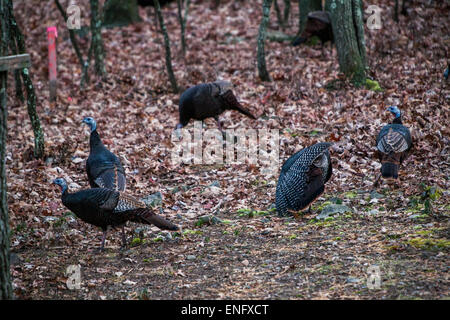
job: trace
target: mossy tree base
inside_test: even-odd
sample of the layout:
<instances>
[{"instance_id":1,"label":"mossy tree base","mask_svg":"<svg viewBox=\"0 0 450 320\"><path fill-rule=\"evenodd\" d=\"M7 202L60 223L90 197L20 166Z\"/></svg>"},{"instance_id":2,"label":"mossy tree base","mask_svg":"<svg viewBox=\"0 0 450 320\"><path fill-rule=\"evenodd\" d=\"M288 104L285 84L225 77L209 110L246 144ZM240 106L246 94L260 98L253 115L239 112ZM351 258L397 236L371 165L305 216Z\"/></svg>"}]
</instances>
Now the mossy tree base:
<instances>
[{"instance_id":1,"label":"mossy tree base","mask_svg":"<svg viewBox=\"0 0 450 320\"><path fill-rule=\"evenodd\" d=\"M326 7L329 8L333 31L335 41L339 60L340 70L356 87L360 87L366 84L366 55L364 35L364 29L361 4L360 0L339 1L333 0L328 0Z\"/></svg>"}]
</instances>

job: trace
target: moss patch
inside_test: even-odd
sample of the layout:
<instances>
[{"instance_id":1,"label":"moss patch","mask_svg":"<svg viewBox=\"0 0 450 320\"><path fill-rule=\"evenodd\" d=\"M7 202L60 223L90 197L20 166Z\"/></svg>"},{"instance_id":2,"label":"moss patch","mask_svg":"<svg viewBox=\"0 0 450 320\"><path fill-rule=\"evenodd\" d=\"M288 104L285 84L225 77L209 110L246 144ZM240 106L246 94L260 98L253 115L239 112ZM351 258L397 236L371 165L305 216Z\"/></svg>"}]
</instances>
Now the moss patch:
<instances>
[{"instance_id":1,"label":"moss patch","mask_svg":"<svg viewBox=\"0 0 450 320\"><path fill-rule=\"evenodd\" d=\"M418 249L432 250L447 249L450 247L450 240L444 239L423 238L419 237L415 237L406 241L407 244L412 246Z\"/></svg>"},{"instance_id":2,"label":"moss patch","mask_svg":"<svg viewBox=\"0 0 450 320\"><path fill-rule=\"evenodd\" d=\"M367 79L365 81L365 85L367 89L377 92L381 92L383 91L378 82L373 80Z\"/></svg>"}]
</instances>

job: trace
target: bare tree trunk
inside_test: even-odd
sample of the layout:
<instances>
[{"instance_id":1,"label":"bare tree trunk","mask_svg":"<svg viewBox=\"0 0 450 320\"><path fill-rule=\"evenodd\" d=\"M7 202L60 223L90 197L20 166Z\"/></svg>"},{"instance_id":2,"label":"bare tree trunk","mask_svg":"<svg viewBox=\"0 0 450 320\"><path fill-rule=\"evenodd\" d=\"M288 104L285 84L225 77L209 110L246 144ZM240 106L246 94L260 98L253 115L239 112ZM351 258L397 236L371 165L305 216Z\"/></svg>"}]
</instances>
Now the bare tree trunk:
<instances>
[{"instance_id":1,"label":"bare tree trunk","mask_svg":"<svg viewBox=\"0 0 450 320\"><path fill-rule=\"evenodd\" d=\"M182 11L184 0L177 0L178 10L178 16L180 24L181 30L181 40L183 57L187 56L186 55L185 31L187 20L189 10L190 0L186 0L185 4L185 8L184 17L183 16Z\"/></svg>"},{"instance_id":2,"label":"bare tree trunk","mask_svg":"<svg viewBox=\"0 0 450 320\"><path fill-rule=\"evenodd\" d=\"M262 81L271 81L270 75L267 70L265 56L265 45L266 31L270 16L270 11L272 4L273 0L263 0L263 12L262 19L260 25L258 34L257 49L257 61L259 76Z\"/></svg>"},{"instance_id":3,"label":"bare tree trunk","mask_svg":"<svg viewBox=\"0 0 450 320\"><path fill-rule=\"evenodd\" d=\"M10 270L9 247L10 249L9 238L9 218L7 202L6 168L5 157L6 159L6 147L7 125L7 104L6 94L7 72L0 72L0 299L12 299L12 292Z\"/></svg>"},{"instance_id":4,"label":"bare tree trunk","mask_svg":"<svg viewBox=\"0 0 450 320\"><path fill-rule=\"evenodd\" d=\"M394 21L398 22L399 21L398 14L398 1L400 0L395 0L394 9Z\"/></svg>"},{"instance_id":5,"label":"bare tree trunk","mask_svg":"<svg viewBox=\"0 0 450 320\"><path fill-rule=\"evenodd\" d=\"M291 1L289 0L284 0L285 7L284 8L284 18L283 16L285 26L287 26L289 23L289 18L291 5Z\"/></svg>"},{"instance_id":6,"label":"bare tree trunk","mask_svg":"<svg viewBox=\"0 0 450 320\"><path fill-rule=\"evenodd\" d=\"M403 15L407 15L406 2L408 0L403 0L402 4L402 8L401 13Z\"/></svg>"},{"instance_id":7,"label":"bare tree trunk","mask_svg":"<svg viewBox=\"0 0 450 320\"><path fill-rule=\"evenodd\" d=\"M36 111L36 99L34 87L30 77L28 68L24 68L22 71L22 76L27 94L27 106L28 114L30 118L33 129L35 139L34 140L34 157L44 159L44 134L41 127L39 118Z\"/></svg>"},{"instance_id":8,"label":"bare tree trunk","mask_svg":"<svg viewBox=\"0 0 450 320\"><path fill-rule=\"evenodd\" d=\"M279 8L278 0L273 0L276 14L277 16L278 23L280 27L281 27L283 31L285 27L284 24L283 17L281 13L280 6Z\"/></svg>"},{"instance_id":9,"label":"bare tree trunk","mask_svg":"<svg viewBox=\"0 0 450 320\"><path fill-rule=\"evenodd\" d=\"M278 0L274 0L274 5L277 16L277 19L279 24L283 31L286 28L289 22L290 9L291 5L290 0L283 0L284 4L283 14L282 12L281 14L281 10L278 4Z\"/></svg>"},{"instance_id":10,"label":"bare tree trunk","mask_svg":"<svg viewBox=\"0 0 450 320\"><path fill-rule=\"evenodd\" d=\"M22 87L22 83L19 70L14 70L15 86L15 94L17 99L19 99L19 101L23 103L24 101L24 97Z\"/></svg>"},{"instance_id":11,"label":"bare tree trunk","mask_svg":"<svg viewBox=\"0 0 450 320\"><path fill-rule=\"evenodd\" d=\"M22 87L21 73L20 70L14 70L15 88L15 93L20 102L24 103L24 97ZM10 32L10 41L9 45L12 53L14 55L18 54L18 50L13 36Z\"/></svg>"},{"instance_id":12,"label":"bare tree trunk","mask_svg":"<svg viewBox=\"0 0 450 320\"><path fill-rule=\"evenodd\" d=\"M9 218L7 202L6 166L6 149L7 127L7 95L6 91L7 83L7 71L0 72L0 300L12 299L13 293L11 282L10 267L10 252L9 229ZM8 5L8 0L0 0L1 33L0 38L0 56L7 56L10 38L10 17Z\"/></svg>"},{"instance_id":13,"label":"bare tree trunk","mask_svg":"<svg viewBox=\"0 0 450 320\"><path fill-rule=\"evenodd\" d=\"M83 57L79 48L78 43L76 39L75 33L72 29L68 29L70 38L72 44L82 69L81 83L80 84L81 89L84 89L84 84L89 82L88 70L89 64L89 59L86 61L84 61ZM65 22L67 23L68 17L66 13L62 7L59 1L60 0L54 0L57 7L62 15Z\"/></svg>"},{"instance_id":14,"label":"bare tree trunk","mask_svg":"<svg viewBox=\"0 0 450 320\"><path fill-rule=\"evenodd\" d=\"M91 42L91 46L94 54L95 64L95 73L105 79L106 74L106 70L104 62L104 55L105 57L103 42L101 34L102 19L99 10L98 0L90 0L91 14L91 35L92 37Z\"/></svg>"},{"instance_id":15,"label":"bare tree trunk","mask_svg":"<svg viewBox=\"0 0 450 320\"><path fill-rule=\"evenodd\" d=\"M330 13L334 37L339 59L340 69L357 87L365 83L366 59L365 41L364 38L361 0L356 0L342 1L330 0Z\"/></svg>"},{"instance_id":16,"label":"bare tree trunk","mask_svg":"<svg viewBox=\"0 0 450 320\"><path fill-rule=\"evenodd\" d=\"M34 157L43 159L45 154L44 150L45 144L44 139L44 135L39 118L37 114L36 107L36 99L34 87L30 76L28 68L24 68L20 70L22 78L27 94L27 107L34 134ZM11 34L16 44L12 45L13 48L17 43L18 53L22 54L26 52L25 41L22 33L19 28L14 16L13 11L12 0L7 0L10 19Z\"/></svg>"},{"instance_id":17,"label":"bare tree trunk","mask_svg":"<svg viewBox=\"0 0 450 320\"><path fill-rule=\"evenodd\" d=\"M178 92L178 88L175 76L173 72L171 58L170 41L165 24L163 18L160 5L159 0L153 0L155 8L158 18L162 34L163 34L165 46L166 56L166 66L169 78L173 91L176 93Z\"/></svg>"}]
</instances>

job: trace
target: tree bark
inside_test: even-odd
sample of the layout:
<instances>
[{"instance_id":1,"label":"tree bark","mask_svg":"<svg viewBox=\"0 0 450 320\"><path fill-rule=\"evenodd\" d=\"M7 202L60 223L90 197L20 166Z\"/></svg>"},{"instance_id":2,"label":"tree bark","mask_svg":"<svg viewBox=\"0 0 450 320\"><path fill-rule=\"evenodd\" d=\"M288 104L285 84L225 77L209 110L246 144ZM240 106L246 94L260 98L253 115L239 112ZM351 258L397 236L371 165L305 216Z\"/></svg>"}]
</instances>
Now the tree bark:
<instances>
[{"instance_id":1,"label":"tree bark","mask_svg":"<svg viewBox=\"0 0 450 320\"><path fill-rule=\"evenodd\" d=\"M34 87L30 77L28 68L24 68L22 71L22 76L27 94L27 108L34 134L34 157L43 159L45 154L44 151L44 133L43 133L38 115L36 111L36 97Z\"/></svg>"},{"instance_id":2,"label":"tree bark","mask_svg":"<svg viewBox=\"0 0 450 320\"><path fill-rule=\"evenodd\" d=\"M45 154L45 149L44 135L36 109L36 99L34 87L27 67L20 70L26 93L27 91L27 108L34 134L34 157L43 159ZM8 0L8 4L10 27L11 35L15 42L14 46L17 45L18 53L22 54L26 52L24 37L14 17L12 1Z\"/></svg>"},{"instance_id":3,"label":"tree bark","mask_svg":"<svg viewBox=\"0 0 450 320\"><path fill-rule=\"evenodd\" d=\"M0 72L0 300L12 299L13 293L11 282L10 267L9 219L7 200L6 167L6 149L7 127L7 94L6 90L7 84L7 72ZM10 21L11 17L9 13L8 0L0 0L1 33L0 38L0 56L7 56L10 38Z\"/></svg>"},{"instance_id":4,"label":"tree bark","mask_svg":"<svg viewBox=\"0 0 450 320\"><path fill-rule=\"evenodd\" d=\"M162 35L163 33L166 55L166 66L169 78L172 88L172 90L176 93L178 92L178 88L175 76L173 72L172 66L171 55L170 45L170 41L164 21L162 14L160 5L159 0L153 0L155 8L158 18Z\"/></svg>"},{"instance_id":5,"label":"tree bark","mask_svg":"<svg viewBox=\"0 0 450 320\"><path fill-rule=\"evenodd\" d=\"M187 56L186 55L185 31L187 20L189 10L190 0L186 0L185 4L185 8L184 17L183 16L182 11L184 0L177 0L178 10L178 16L180 24L181 30L181 40L183 57Z\"/></svg>"},{"instance_id":6,"label":"tree bark","mask_svg":"<svg viewBox=\"0 0 450 320\"><path fill-rule=\"evenodd\" d=\"M329 7L334 37L339 59L340 71L358 87L365 83L366 59L366 55L362 15L361 0L356 0L342 1L330 0Z\"/></svg>"},{"instance_id":7,"label":"tree bark","mask_svg":"<svg viewBox=\"0 0 450 320\"><path fill-rule=\"evenodd\" d=\"M284 0L284 4L285 4L284 8L284 12L283 17L285 26L287 26L289 23L289 18L291 6L291 1L289 0Z\"/></svg>"},{"instance_id":8,"label":"tree bark","mask_svg":"<svg viewBox=\"0 0 450 320\"><path fill-rule=\"evenodd\" d=\"M99 7L98 0L90 0L91 16L91 35L92 37L91 42L91 46L94 54L95 64L95 70L96 74L104 78L106 77L106 70L104 62L104 55L105 57L103 42L101 34L102 19L99 11Z\"/></svg>"},{"instance_id":9,"label":"tree bark","mask_svg":"<svg viewBox=\"0 0 450 320\"><path fill-rule=\"evenodd\" d=\"M290 10L291 4L290 0L283 0L284 4L283 14L278 4L278 0L274 0L275 11L276 11L278 22L280 26L283 30L287 27L289 20Z\"/></svg>"},{"instance_id":10,"label":"tree bark","mask_svg":"<svg viewBox=\"0 0 450 320\"><path fill-rule=\"evenodd\" d=\"M68 29L71 42L76 54L82 69L81 81L80 85L81 89L84 89L84 84L89 82L88 70L89 64L89 59L86 61L84 61L82 54L79 48L78 43L76 39L75 33L72 29ZM68 19L68 17L65 11L62 7L59 1L60 0L54 0L56 5L58 9L62 15L65 22L67 23Z\"/></svg>"},{"instance_id":11,"label":"tree bark","mask_svg":"<svg viewBox=\"0 0 450 320\"><path fill-rule=\"evenodd\" d=\"M398 14L398 1L400 0L395 0L394 9L394 21L398 22L399 21Z\"/></svg>"},{"instance_id":12,"label":"tree bark","mask_svg":"<svg viewBox=\"0 0 450 320\"><path fill-rule=\"evenodd\" d=\"M21 73L20 70L14 70L15 88L15 92L16 96L19 100L19 101L23 103L25 101L24 98L22 87ZM10 32L10 41L9 45L12 53L14 55L18 54L18 49L14 38L12 34Z\"/></svg>"},{"instance_id":13,"label":"tree bark","mask_svg":"<svg viewBox=\"0 0 450 320\"><path fill-rule=\"evenodd\" d=\"M278 3L278 0L273 0L274 4L275 11L276 13L279 26L284 30L285 26L284 25L283 17L281 13L281 10Z\"/></svg>"},{"instance_id":14,"label":"tree bark","mask_svg":"<svg viewBox=\"0 0 450 320\"><path fill-rule=\"evenodd\" d=\"M263 11L262 19L260 25L258 34L257 47L257 63L259 76L262 81L272 81L266 67L265 50L265 44L266 32L267 26L269 22L270 12L273 0L264 0L263 3L262 13Z\"/></svg>"}]
</instances>

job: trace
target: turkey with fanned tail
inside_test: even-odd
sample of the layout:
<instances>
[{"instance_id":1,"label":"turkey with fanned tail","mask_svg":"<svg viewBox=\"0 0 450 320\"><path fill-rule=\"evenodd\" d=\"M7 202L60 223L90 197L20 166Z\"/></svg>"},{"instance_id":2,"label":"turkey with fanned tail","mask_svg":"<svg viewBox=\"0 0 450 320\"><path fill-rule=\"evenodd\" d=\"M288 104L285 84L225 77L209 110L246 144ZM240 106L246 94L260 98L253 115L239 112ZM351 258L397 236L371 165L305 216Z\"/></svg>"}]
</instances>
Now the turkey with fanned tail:
<instances>
[{"instance_id":1,"label":"turkey with fanned tail","mask_svg":"<svg viewBox=\"0 0 450 320\"><path fill-rule=\"evenodd\" d=\"M330 155L328 149L333 143L324 142L312 145L292 155L283 165L278 181L276 191L276 208L279 216L285 216L290 212L294 214L310 205L324 192L324 185L330 178L332 174L332 167Z\"/></svg>"},{"instance_id":2,"label":"turkey with fanned tail","mask_svg":"<svg viewBox=\"0 0 450 320\"><path fill-rule=\"evenodd\" d=\"M392 123L385 126L380 130L376 140L379 160L381 161L381 176L386 179L398 179L398 174L399 166L407 157L412 145L410 130L402 124L401 113L397 106L390 106L387 110L391 112L395 117ZM375 185L377 185L379 178L375 180Z\"/></svg>"}]
</instances>

